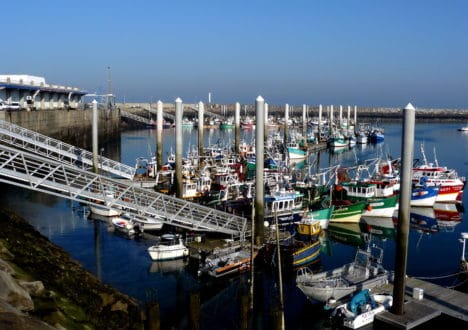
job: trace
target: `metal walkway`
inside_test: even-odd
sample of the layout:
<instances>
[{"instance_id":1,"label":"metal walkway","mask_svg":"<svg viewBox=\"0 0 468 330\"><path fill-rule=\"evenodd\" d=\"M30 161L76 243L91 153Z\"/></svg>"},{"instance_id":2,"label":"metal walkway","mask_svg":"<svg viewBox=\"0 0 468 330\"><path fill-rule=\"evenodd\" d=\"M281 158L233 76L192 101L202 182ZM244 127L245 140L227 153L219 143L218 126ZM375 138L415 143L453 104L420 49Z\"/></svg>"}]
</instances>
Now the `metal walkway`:
<instances>
[{"instance_id":1,"label":"metal walkway","mask_svg":"<svg viewBox=\"0 0 468 330\"><path fill-rule=\"evenodd\" d=\"M0 141L13 147L32 152L39 155L86 169L91 169L93 164L93 153L88 151L38 133L16 125L6 121L0 120ZM116 176L129 179L133 179L135 172L135 168L101 156L98 166L101 170Z\"/></svg>"},{"instance_id":2,"label":"metal walkway","mask_svg":"<svg viewBox=\"0 0 468 330\"><path fill-rule=\"evenodd\" d=\"M126 118L128 118L141 123L148 125L150 124L150 120L148 119L134 114L121 110L120 113L121 117Z\"/></svg>"},{"instance_id":3,"label":"metal walkway","mask_svg":"<svg viewBox=\"0 0 468 330\"><path fill-rule=\"evenodd\" d=\"M224 120L225 118L225 116L211 112L205 109L204 110L204 115L207 115L211 117L221 119L219 120ZM195 111L198 113L198 107L196 106L184 105L185 108Z\"/></svg>"},{"instance_id":4,"label":"metal walkway","mask_svg":"<svg viewBox=\"0 0 468 330\"><path fill-rule=\"evenodd\" d=\"M175 122L175 115L173 115L164 111L163 112L163 118L168 119L169 119ZM156 114L157 116L157 109L151 108L142 107L144 108L141 108L153 114Z\"/></svg>"},{"instance_id":5,"label":"metal walkway","mask_svg":"<svg viewBox=\"0 0 468 330\"><path fill-rule=\"evenodd\" d=\"M101 206L127 212L141 219L161 221L166 224L197 231L217 232L227 234L236 239L245 239L250 228L245 218L234 215L162 194L143 189L62 163L3 145L0 145L0 182L14 185L28 189L42 192L92 205Z\"/></svg>"}]
</instances>

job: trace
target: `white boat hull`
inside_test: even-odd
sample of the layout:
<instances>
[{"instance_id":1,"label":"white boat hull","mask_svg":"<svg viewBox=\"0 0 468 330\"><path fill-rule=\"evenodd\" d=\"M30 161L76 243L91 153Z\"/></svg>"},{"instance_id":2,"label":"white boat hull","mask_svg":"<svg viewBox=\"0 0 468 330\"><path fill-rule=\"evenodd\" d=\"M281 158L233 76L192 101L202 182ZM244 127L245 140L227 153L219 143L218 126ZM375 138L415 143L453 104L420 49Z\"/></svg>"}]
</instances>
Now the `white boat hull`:
<instances>
[{"instance_id":1,"label":"white boat hull","mask_svg":"<svg viewBox=\"0 0 468 330\"><path fill-rule=\"evenodd\" d=\"M122 213L123 212L112 209L108 209L108 208L91 205L90 208L91 213L102 216L110 217L117 216L121 215Z\"/></svg>"},{"instance_id":2,"label":"white boat hull","mask_svg":"<svg viewBox=\"0 0 468 330\"><path fill-rule=\"evenodd\" d=\"M152 247L148 248L148 252L152 260L155 261L167 260L183 258L189 256L189 251L187 247L183 246L176 245L174 246L164 246Z\"/></svg>"}]
</instances>

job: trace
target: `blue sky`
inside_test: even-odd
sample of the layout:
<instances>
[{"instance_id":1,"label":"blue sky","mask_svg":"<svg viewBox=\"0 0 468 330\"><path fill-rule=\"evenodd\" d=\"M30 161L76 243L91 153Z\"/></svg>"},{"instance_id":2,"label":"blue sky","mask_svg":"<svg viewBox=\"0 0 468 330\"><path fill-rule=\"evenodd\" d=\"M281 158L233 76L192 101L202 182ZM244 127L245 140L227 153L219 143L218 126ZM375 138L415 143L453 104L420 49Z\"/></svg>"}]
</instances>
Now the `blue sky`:
<instances>
[{"instance_id":1,"label":"blue sky","mask_svg":"<svg viewBox=\"0 0 468 330\"><path fill-rule=\"evenodd\" d=\"M214 103L254 103L257 96L262 95L269 104L324 104L370 106L403 106L410 102L417 107L450 108L468 108L468 1L464 0L373 0L292 0L284 1L266 0L116 1L101 0L87 1L25 1L7 1L2 4L2 44L0 74L28 74L44 76L47 82L75 86L91 92L107 93L108 66L111 70L113 90L119 101L136 102L158 101L173 102L178 96L186 103L207 101L208 91L212 92Z\"/></svg>"}]
</instances>

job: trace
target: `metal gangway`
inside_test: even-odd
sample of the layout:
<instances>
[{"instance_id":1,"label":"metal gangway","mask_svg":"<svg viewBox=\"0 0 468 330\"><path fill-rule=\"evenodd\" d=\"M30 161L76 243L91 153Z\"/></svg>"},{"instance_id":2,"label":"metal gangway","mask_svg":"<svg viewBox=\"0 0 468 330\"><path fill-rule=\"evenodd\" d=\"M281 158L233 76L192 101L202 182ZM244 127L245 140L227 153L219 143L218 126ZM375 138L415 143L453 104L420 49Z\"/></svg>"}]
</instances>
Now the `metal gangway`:
<instances>
[{"instance_id":1,"label":"metal gangway","mask_svg":"<svg viewBox=\"0 0 468 330\"><path fill-rule=\"evenodd\" d=\"M175 122L175 115L173 115L164 111L163 112L163 118L169 119ZM152 114L156 114L157 116L157 109L154 109L150 107L149 108L143 107L143 109L151 113Z\"/></svg>"},{"instance_id":2,"label":"metal gangway","mask_svg":"<svg viewBox=\"0 0 468 330\"><path fill-rule=\"evenodd\" d=\"M204 110L204 114L205 114L211 117L221 119L219 120L224 120L225 118L225 116L209 111L205 109ZM198 112L198 106L185 105L187 106L184 106L188 109Z\"/></svg>"},{"instance_id":3,"label":"metal gangway","mask_svg":"<svg viewBox=\"0 0 468 330\"><path fill-rule=\"evenodd\" d=\"M88 151L49 137L6 121L0 120L0 142L8 144L13 147L32 152L39 155L86 169L91 169L93 165L93 153ZM135 168L104 157L100 156L98 166L101 170L116 176L128 179L133 179L135 172Z\"/></svg>"},{"instance_id":4,"label":"metal gangway","mask_svg":"<svg viewBox=\"0 0 468 330\"><path fill-rule=\"evenodd\" d=\"M150 120L141 116L136 115L122 110L120 112L121 117L128 118L141 123L148 125L150 124Z\"/></svg>"},{"instance_id":5,"label":"metal gangway","mask_svg":"<svg viewBox=\"0 0 468 330\"><path fill-rule=\"evenodd\" d=\"M141 219L148 221L159 221L163 223L195 231L217 232L230 235L234 239L244 240L249 234L250 227L246 218L238 216L163 194L136 187L128 183L122 182L81 169L73 166L0 144L0 181L9 184L61 197L91 205L122 211Z\"/></svg>"}]
</instances>

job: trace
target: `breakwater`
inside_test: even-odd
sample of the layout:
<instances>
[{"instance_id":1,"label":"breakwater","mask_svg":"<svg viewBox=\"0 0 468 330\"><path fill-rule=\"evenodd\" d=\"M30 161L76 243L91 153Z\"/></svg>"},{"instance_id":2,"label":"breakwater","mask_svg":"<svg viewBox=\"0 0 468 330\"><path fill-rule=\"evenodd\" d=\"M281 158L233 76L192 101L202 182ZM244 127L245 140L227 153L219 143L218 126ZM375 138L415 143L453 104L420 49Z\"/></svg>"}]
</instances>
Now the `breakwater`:
<instances>
[{"instance_id":1,"label":"breakwater","mask_svg":"<svg viewBox=\"0 0 468 330\"><path fill-rule=\"evenodd\" d=\"M429 122L434 121L464 121L468 120L468 109L432 109L416 108L416 120ZM402 120L402 109L398 108L384 107L357 107L356 110L358 121L398 121ZM147 109L152 108L154 112L157 105L146 103L118 103L117 107L128 112L143 116L148 116ZM207 104L205 106L208 111L228 117L234 116L235 108L235 104ZM269 105L268 112L270 116L279 117L284 117L284 105ZM293 106L289 105L289 117L302 118L302 105ZM246 115L255 116L254 104L241 105L242 110L241 115ZM309 118L318 117L319 113L319 106L309 106L307 113ZM189 107L195 108L196 104L187 104L188 107L184 108L184 116L193 117L197 116L195 111L185 109ZM174 103L164 103L164 111L171 114L175 114L175 108ZM339 107L334 106L334 118L338 118L339 114ZM343 106L343 118L347 118L347 106ZM326 118L327 115L326 106L323 106L322 117ZM354 118L354 106L351 109L351 118Z\"/></svg>"}]
</instances>

